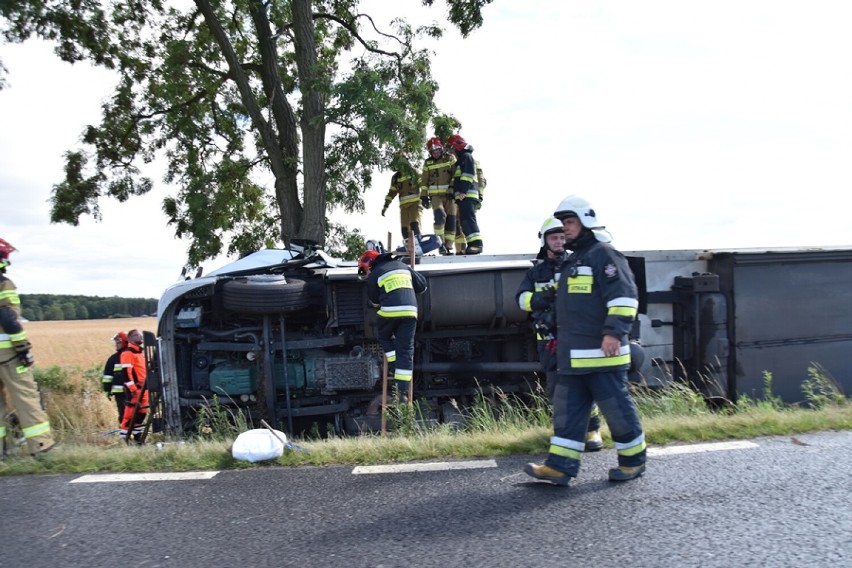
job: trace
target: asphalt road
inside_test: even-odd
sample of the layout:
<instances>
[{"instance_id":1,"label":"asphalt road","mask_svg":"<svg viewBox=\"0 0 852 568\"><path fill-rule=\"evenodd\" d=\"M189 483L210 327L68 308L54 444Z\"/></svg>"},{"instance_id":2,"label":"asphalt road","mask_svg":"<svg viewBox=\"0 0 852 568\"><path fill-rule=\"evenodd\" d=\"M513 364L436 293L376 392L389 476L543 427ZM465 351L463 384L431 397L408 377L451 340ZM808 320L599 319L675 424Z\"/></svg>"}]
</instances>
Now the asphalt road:
<instances>
[{"instance_id":1,"label":"asphalt road","mask_svg":"<svg viewBox=\"0 0 852 568\"><path fill-rule=\"evenodd\" d=\"M352 467L267 468L219 472L209 479L187 480L92 482L104 477L71 475L0 477L0 566L5 567L305 567L487 566L774 567L852 566L852 432L828 433L755 439L739 447L677 448L688 453L673 453L672 448L654 448L645 477L621 485L606 481L606 470L616 462L613 449L586 456L579 479L569 489L531 480L520 471L528 457L476 460L472 469L355 474Z\"/></svg>"}]
</instances>

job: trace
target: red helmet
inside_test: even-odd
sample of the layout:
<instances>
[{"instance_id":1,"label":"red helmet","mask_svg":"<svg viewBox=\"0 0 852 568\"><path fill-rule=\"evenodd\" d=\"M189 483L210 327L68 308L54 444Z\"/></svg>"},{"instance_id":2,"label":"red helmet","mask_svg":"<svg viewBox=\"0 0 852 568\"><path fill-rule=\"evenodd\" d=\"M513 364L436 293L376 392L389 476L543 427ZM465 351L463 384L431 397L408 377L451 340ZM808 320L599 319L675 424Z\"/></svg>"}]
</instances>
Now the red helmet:
<instances>
[{"instance_id":1,"label":"red helmet","mask_svg":"<svg viewBox=\"0 0 852 568\"><path fill-rule=\"evenodd\" d=\"M426 146L427 150L431 153L434 150L439 150L443 151L444 148L442 140L438 137L432 137L427 141Z\"/></svg>"},{"instance_id":2,"label":"red helmet","mask_svg":"<svg viewBox=\"0 0 852 568\"><path fill-rule=\"evenodd\" d=\"M465 149L468 145L464 138L457 134L453 134L455 135L450 136L447 142L453 149L457 151L461 151Z\"/></svg>"},{"instance_id":3,"label":"red helmet","mask_svg":"<svg viewBox=\"0 0 852 568\"><path fill-rule=\"evenodd\" d=\"M114 340L112 341L120 341L122 347L127 347L128 345L128 337L127 333L123 331L119 331L112 339Z\"/></svg>"},{"instance_id":4,"label":"red helmet","mask_svg":"<svg viewBox=\"0 0 852 568\"><path fill-rule=\"evenodd\" d=\"M379 255L378 251L374 250L366 250L360 257L358 261L358 274L362 277L366 275L372 263Z\"/></svg>"},{"instance_id":5,"label":"red helmet","mask_svg":"<svg viewBox=\"0 0 852 568\"><path fill-rule=\"evenodd\" d=\"M9 263L8 259L10 254L17 249L5 240L0 237L0 269L5 268Z\"/></svg>"}]
</instances>

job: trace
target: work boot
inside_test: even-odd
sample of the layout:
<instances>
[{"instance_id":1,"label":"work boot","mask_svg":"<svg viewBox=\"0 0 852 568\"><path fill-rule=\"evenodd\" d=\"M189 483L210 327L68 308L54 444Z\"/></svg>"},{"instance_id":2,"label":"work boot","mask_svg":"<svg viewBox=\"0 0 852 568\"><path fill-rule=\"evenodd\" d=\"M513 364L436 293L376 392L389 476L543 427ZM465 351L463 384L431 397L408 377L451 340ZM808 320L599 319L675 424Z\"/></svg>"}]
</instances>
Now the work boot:
<instances>
[{"instance_id":1,"label":"work boot","mask_svg":"<svg viewBox=\"0 0 852 568\"><path fill-rule=\"evenodd\" d=\"M530 476L537 479L547 481L559 486L568 486L572 477L564 473L543 464L528 463L524 468L524 472Z\"/></svg>"},{"instance_id":2,"label":"work boot","mask_svg":"<svg viewBox=\"0 0 852 568\"><path fill-rule=\"evenodd\" d=\"M481 254L483 249L484 248L480 245L468 245L464 252L465 255L474 255Z\"/></svg>"},{"instance_id":3,"label":"work boot","mask_svg":"<svg viewBox=\"0 0 852 568\"><path fill-rule=\"evenodd\" d=\"M30 454L34 457L40 456L45 454L51 450L59 446L58 442L53 441L47 444L43 443L41 445Z\"/></svg>"},{"instance_id":4,"label":"work boot","mask_svg":"<svg viewBox=\"0 0 852 568\"><path fill-rule=\"evenodd\" d=\"M393 380L389 386L389 402L394 403L405 404L409 402L408 397L408 389L409 381Z\"/></svg>"},{"instance_id":5,"label":"work boot","mask_svg":"<svg viewBox=\"0 0 852 568\"><path fill-rule=\"evenodd\" d=\"M615 482L620 482L632 480L642 475L645 471L645 464L633 467L621 466L609 470L609 480Z\"/></svg>"},{"instance_id":6,"label":"work boot","mask_svg":"<svg viewBox=\"0 0 852 568\"><path fill-rule=\"evenodd\" d=\"M585 442L585 446L584 448L585 452L596 452L602 450L603 446L602 436L598 430L595 430L587 432Z\"/></svg>"},{"instance_id":7,"label":"work boot","mask_svg":"<svg viewBox=\"0 0 852 568\"><path fill-rule=\"evenodd\" d=\"M440 254L445 256L449 255L453 255L453 253L451 249L450 249L445 245L441 245L440 249L439 247L439 252Z\"/></svg>"}]
</instances>

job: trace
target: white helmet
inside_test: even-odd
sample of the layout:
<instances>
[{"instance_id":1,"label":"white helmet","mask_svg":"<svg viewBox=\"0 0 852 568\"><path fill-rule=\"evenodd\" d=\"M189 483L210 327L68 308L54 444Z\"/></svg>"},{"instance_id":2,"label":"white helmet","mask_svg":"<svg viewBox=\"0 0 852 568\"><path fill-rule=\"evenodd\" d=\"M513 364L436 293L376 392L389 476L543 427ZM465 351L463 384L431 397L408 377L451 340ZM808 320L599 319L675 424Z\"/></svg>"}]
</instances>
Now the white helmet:
<instances>
[{"instance_id":1,"label":"white helmet","mask_svg":"<svg viewBox=\"0 0 852 568\"><path fill-rule=\"evenodd\" d=\"M566 218L573 217L578 217L582 225L587 228L592 229L604 228L598 220L595 212L590 202L584 198L574 195L570 195L562 200L554 213L554 217L561 221Z\"/></svg>"},{"instance_id":2,"label":"white helmet","mask_svg":"<svg viewBox=\"0 0 852 568\"><path fill-rule=\"evenodd\" d=\"M541 241L541 246L547 249L547 246L545 238L547 234L554 232L563 232L563 226L562 222L551 216L546 219L540 229L538 235Z\"/></svg>"}]
</instances>

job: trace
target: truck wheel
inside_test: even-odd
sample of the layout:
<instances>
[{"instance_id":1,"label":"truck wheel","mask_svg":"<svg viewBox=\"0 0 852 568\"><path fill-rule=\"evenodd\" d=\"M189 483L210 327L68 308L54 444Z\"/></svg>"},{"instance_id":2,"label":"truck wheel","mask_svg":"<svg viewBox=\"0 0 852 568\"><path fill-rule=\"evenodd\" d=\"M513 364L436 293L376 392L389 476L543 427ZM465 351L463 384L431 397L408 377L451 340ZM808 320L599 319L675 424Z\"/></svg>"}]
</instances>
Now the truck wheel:
<instances>
[{"instance_id":1,"label":"truck wheel","mask_svg":"<svg viewBox=\"0 0 852 568\"><path fill-rule=\"evenodd\" d=\"M225 283L223 289L223 304L226 309L233 311L258 314L281 313L299 310L307 307L309 302L305 281L294 279L286 279L282 276L274 275L257 275L237 278Z\"/></svg>"}]
</instances>

